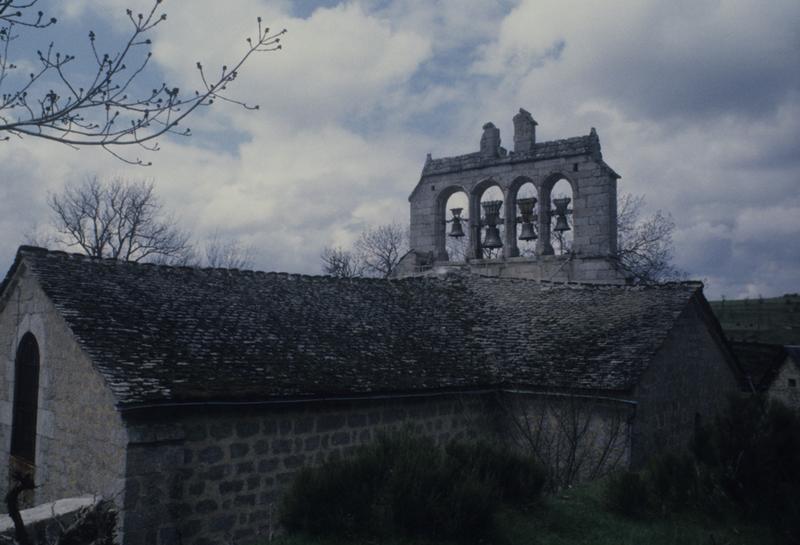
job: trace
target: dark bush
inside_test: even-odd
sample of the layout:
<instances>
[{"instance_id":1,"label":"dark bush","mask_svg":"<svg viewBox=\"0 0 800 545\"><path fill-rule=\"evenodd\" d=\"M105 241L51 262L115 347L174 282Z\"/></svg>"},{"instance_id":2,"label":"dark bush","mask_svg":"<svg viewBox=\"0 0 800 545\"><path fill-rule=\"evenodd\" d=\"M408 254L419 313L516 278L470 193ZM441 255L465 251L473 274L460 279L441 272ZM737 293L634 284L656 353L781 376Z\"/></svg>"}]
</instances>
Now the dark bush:
<instances>
[{"instance_id":1,"label":"dark bush","mask_svg":"<svg viewBox=\"0 0 800 545\"><path fill-rule=\"evenodd\" d=\"M652 503L663 513L675 511L683 511L696 506L699 494L700 483L698 477L698 473L694 459L687 453L680 455L670 453L664 456L652 460L648 467L645 477L652 493Z\"/></svg>"},{"instance_id":2,"label":"dark bush","mask_svg":"<svg viewBox=\"0 0 800 545\"><path fill-rule=\"evenodd\" d=\"M285 497L282 509L282 521L288 529L319 535L388 537L392 535L475 541L487 538L494 531L494 517L504 497L515 502L531 502L541 491L543 480L541 469L519 457L485 445L451 443L443 452L429 439L403 433L390 437L382 437L373 444L363 448L352 458L327 463L317 468L309 468L302 470Z\"/></svg>"},{"instance_id":3,"label":"dark bush","mask_svg":"<svg viewBox=\"0 0 800 545\"><path fill-rule=\"evenodd\" d=\"M768 401L758 396L745 399L732 399L728 411L717 419L714 426L703 432L708 435L706 449L697 451L698 459L702 460L715 475L726 494L739 508L743 515L767 522L780 534L782 540L792 543L800 543L800 417L799 413L775 401Z\"/></svg>"},{"instance_id":4,"label":"dark bush","mask_svg":"<svg viewBox=\"0 0 800 545\"><path fill-rule=\"evenodd\" d=\"M479 478L494 483L503 501L513 506L523 506L531 503L540 498L546 479L546 473L532 457L526 457L487 443L450 443L446 450L456 471L476 473Z\"/></svg>"},{"instance_id":5,"label":"dark bush","mask_svg":"<svg viewBox=\"0 0 800 545\"><path fill-rule=\"evenodd\" d=\"M372 514L373 506L372 500L384 475L384 468L374 464L375 458L362 458L326 463L324 471L312 468L305 468L301 470L284 498L283 511L283 522L289 529L300 529L312 534L332 533L343 536L353 536L365 530L364 525L373 520Z\"/></svg>"},{"instance_id":6,"label":"dark bush","mask_svg":"<svg viewBox=\"0 0 800 545\"><path fill-rule=\"evenodd\" d=\"M612 475L606 483L605 496L605 502L610 509L630 518L642 518L646 516L649 510L649 500L648 485L638 472L626 471Z\"/></svg>"},{"instance_id":7,"label":"dark bush","mask_svg":"<svg viewBox=\"0 0 800 545\"><path fill-rule=\"evenodd\" d=\"M800 414L780 403L754 396L732 398L726 412L716 418L712 425L698 428L695 432L690 453L680 455L670 454L653 460L641 475L626 473L609 480L606 492L609 507L630 516L643 516L642 508L646 505L662 514L688 509L700 510L710 515L723 515L733 512L750 519L768 523L781 543L800 543Z\"/></svg>"}]
</instances>

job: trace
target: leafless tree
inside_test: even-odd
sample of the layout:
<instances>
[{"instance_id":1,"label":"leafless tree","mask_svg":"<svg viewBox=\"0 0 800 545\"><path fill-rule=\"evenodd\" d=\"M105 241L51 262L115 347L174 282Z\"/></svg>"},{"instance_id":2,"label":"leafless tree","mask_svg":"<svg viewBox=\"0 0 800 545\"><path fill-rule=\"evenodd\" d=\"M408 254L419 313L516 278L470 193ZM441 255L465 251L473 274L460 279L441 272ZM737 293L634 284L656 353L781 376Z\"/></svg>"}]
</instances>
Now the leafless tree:
<instances>
[{"instance_id":1,"label":"leafless tree","mask_svg":"<svg viewBox=\"0 0 800 545\"><path fill-rule=\"evenodd\" d=\"M161 10L162 0L155 0L151 9L141 14L126 10L132 27L129 35L116 52L101 52L97 46L97 35L93 30L87 33L93 67L89 76L84 78L75 75L76 55L57 50L52 42L47 48L36 52L35 58L14 62L11 56L14 43L24 31L40 31L58 22L33 8L38 0L0 0L0 139L9 140L10 136L43 138L75 147L98 146L127 163L146 164L138 157L125 157L118 151L127 146L137 146L150 151L158 150L157 138L168 133L189 136L190 130L179 128L179 124L200 106L208 106L218 99L249 109L259 108L225 96L224 91L235 80L246 61L255 53L280 49L280 36L287 31L273 32L258 19L258 36L248 39L243 55L214 75L209 74L198 61L197 66L201 87L193 92L182 93L179 87L164 83L146 92L137 92L135 83L146 67L151 57L149 33L168 18ZM17 76L19 65L36 66L27 74Z\"/></svg>"},{"instance_id":2,"label":"leafless tree","mask_svg":"<svg viewBox=\"0 0 800 545\"><path fill-rule=\"evenodd\" d=\"M408 235L407 228L395 223L365 229L355 243L355 250L358 256L363 263L365 274L386 278L390 277L400 260L408 250Z\"/></svg>"},{"instance_id":3,"label":"leafless tree","mask_svg":"<svg viewBox=\"0 0 800 545\"><path fill-rule=\"evenodd\" d=\"M364 268L363 264L354 253L346 250L340 247L325 247L322 252L321 256L323 273L332 276L342 278L350 278L359 277L364 275Z\"/></svg>"},{"instance_id":4,"label":"leafless tree","mask_svg":"<svg viewBox=\"0 0 800 545\"><path fill-rule=\"evenodd\" d=\"M619 469L625 462L629 453L630 409L617 403L593 397L553 392L543 392L536 394L504 394L499 399L500 410L508 417L504 420L511 428L511 434L519 448L531 453L547 471L549 487L554 490L563 489L578 482L596 479Z\"/></svg>"},{"instance_id":5,"label":"leafless tree","mask_svg":"<svg viewBox=\"0 0 800 545\"><path fill-rule=\"evenodd\" d=\"M205 258L205 266L216 268L224 268L245 269L252 268L254 257L254 250L252 246L243 245L239 241L231 239L223 239L218 231L213 233L211 237L206 243L204 248Z\"/></svg>"},{"instance_id":6,"label":"leafless tree","mask_svg":"<svg viewBox=\"0 0 800 545\"><path fill-rule=\"evenodd\" d=\"M161 204L155 194L153 182L131 182L117 178L106 184L95 177L86 179L81 185L68 185L61 194L50 195L48 201L52 214L53 225L59 236L58 241L68 247L76 247L90 256L112 258L127 261L146 261L166 263L186 263L192 253L188 234L178 228L175 220L164 212Z\"/></svg>"},{"instance_id":7,"label":"leafless tree","mask_svg":"<svg viewBox=\"0 0 800 545\"><path fill-rule=\"evenodd\" d=\"M676 226L670 215L658 210L651 217L642 218L641 214L645 201L643 196L622 194L618 202L617 230L618 234L618 257L623 268L631 274L634 282L648 284L683 278L686 274L672 264L674 251L672 235Z\"/></svg>"}]
</instances>

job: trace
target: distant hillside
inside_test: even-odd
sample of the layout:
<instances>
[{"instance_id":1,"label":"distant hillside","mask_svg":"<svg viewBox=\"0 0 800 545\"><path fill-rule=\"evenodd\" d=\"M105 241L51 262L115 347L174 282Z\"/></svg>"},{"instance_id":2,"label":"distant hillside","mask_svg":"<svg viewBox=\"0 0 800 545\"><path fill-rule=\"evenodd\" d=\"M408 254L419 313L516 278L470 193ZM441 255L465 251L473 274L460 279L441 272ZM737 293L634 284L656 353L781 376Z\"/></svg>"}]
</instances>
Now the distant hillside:
<instances>
[{"instance_id":1,"label":"distant hillside","mask_svg":"<svg viewBox=\"0 0 800 545\"><path fill-rule=\"evenodd\" d=\"M733 341L778 344L793 344L800 345L800 294L795 293L773 298L712 301L710 303L728 338Z\"/></svg>"}]
</instances>

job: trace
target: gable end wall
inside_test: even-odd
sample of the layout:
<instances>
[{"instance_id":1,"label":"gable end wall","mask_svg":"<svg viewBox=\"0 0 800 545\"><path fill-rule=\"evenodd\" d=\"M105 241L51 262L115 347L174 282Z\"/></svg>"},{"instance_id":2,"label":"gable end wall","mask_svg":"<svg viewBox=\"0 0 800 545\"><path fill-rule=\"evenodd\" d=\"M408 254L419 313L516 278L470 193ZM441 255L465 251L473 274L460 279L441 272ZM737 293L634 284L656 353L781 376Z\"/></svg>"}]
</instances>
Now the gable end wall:
<instances>
[{"instance_id":1,"label":"gable end wall","mask_svg":"<svg viewBox=\"0 0 800 545\"><path fill-rule=\"evenodd\" d=\"M35 481L38 486L34 493L33 502L39 504L62 498L95 493L121 501L121 488L124 476L126 433L112 395L52 303L23 264L18 270L0 307L0 496L7 492L16 349L23 335L30 330L36 338L40 353L40 366L36 440Z\"/></svg>"},{"instance_id":2,"label":"gable end wall","mask_svg":"<svg viewBox=\"0 0 800 545\"><path fill-rule=\"evenodd\" d=\"M639 467L652 456L669 452L678 453L689 445L697 418L703 423L707 423L726 407L729 396L738 394L739 386L734 371L722 348L711 332L701 306L695 296L679 316L673 328L634 390L634 397L639 402L633 431L631 460L633 467Z\"/></svg>"}]
</instances>

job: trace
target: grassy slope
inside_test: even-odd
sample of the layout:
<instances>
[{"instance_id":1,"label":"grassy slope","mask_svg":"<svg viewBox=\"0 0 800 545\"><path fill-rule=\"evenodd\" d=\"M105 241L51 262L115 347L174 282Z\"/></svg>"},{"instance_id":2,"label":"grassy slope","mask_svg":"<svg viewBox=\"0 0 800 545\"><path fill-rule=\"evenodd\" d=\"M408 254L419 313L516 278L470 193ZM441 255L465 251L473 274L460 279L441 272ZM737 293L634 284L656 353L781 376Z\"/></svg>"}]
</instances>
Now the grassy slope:
<instances>
[{"instance_id":1,"label":"grassy slope","mask_svg":"<svg viewBox=\"0 0 800 545\"><path fill-rule=\"evenodd\" d=\"M800 294L788 294L778 298L711 301L710 303L726 334L731 340L780 344L800 344Z\"/></svg>"},{"instance_id":2,"label":"grassy slope","mask_svg":"<svg viewBox=\"0 0 800 545\"><path fill-rule=\"evenodd\" d=\"M527 513L507 512L502 514L499 521L501 533L493 543L509 545L641 545L752 545L770 543L767 528L735 522L714 520L688 513L666 519L634 521L606 511L602 499L603 483L596 483L575 488L567 493L548 499ZM376 544L376 541L333 541L305 538L297 536L287 536L269 543L272 545L340 545L344 543ZM416 541L395 541L392 545L433 545L426 542Z\"/></svg>"}]
</instances>

